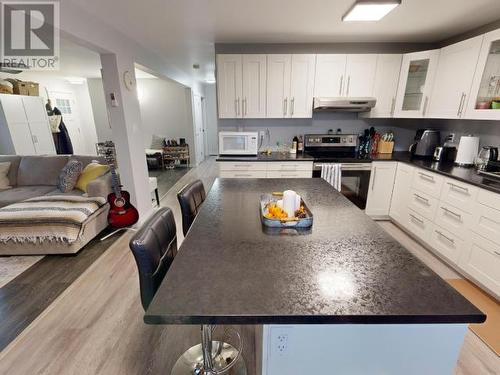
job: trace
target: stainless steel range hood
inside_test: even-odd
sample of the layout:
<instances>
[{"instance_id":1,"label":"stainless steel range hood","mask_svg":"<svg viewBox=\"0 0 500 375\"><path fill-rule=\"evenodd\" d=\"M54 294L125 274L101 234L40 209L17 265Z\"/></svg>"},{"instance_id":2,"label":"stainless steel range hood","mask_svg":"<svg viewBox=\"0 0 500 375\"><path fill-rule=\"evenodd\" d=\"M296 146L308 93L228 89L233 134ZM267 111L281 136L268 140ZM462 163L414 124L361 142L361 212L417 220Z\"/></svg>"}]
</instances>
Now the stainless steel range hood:
<instances>
[{"instance_id":1,"label":"stainless steel range hood","mask_svg":"<svg viewBox=\"0 0 500 375\"><path fill-rule=\"evenodd\" d=\"M313 104L313 110L316 112L330 112L334 111L341 112L368 112L375 106L376 102L376 98L370 97L352 97L348 98L344 97L315 97Z\"/></svg>"}]
</instances>

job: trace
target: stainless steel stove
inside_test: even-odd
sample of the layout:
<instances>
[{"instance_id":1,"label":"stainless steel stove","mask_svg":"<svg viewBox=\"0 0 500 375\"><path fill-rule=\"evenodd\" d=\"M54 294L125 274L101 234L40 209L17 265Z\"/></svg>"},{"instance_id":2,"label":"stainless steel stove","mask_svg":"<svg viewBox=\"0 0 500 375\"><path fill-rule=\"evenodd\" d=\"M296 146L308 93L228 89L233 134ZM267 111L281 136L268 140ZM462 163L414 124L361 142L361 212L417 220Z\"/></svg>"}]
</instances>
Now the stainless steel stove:
<instances>
[{"instance_id":1,"label":"stainless steel stove","mask_svg":"<svg viewBox=\"0 0 500 375\"><path fill-rule=\"evenodd\" d=\"M369 186L371 167L371 161L368 159L361 159L357 157L358 134L338 134L334 135L328 134L307 134L305 137L304 152L314 158L313 177L320 178L323 164L332 163L340 163L342 171L341 182L341 193L361 209L365 209Z\"/></svg>"},{"instance_id":2,"label":"stainless steel stove","mask_svg":"<svg viewBox=\"0 0 500 375\"><path fill-rule=\"evenodd\" d=\"M479 170L478 173L481 174L485 177L500 181L500 161L488 161L488 162L484 170Z\"/></svg>"}]
</instances>

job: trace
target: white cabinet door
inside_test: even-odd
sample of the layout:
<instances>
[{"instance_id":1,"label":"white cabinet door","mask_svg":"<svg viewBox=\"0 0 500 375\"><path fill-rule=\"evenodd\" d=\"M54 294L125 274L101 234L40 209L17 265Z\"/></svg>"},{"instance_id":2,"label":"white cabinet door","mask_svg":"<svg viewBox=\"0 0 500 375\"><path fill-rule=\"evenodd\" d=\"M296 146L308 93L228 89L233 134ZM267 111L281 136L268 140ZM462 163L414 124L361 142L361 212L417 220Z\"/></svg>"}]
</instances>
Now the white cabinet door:
<instances>
[{"instance_id":1,"label":"white cabinet door","mask_svg":"<svg viewBox=\"0 0 500 375\"><path fill-rule=\"evenodd\" d=\"M289 116L293 118L311 118L312 116L315 69L315 62L316 56L309 54L292 54L291 69L290 96L289 111Z\"/></svg>"},{"instance_id":2,"label":"white cabinet door","mask_svg":"<svg viewBox=\"0 0 500 375\"><path fill-rule=\"evenodd\" d=\"M426 51L413 53L404 55L401 70L396 100L395 111L395 117L406 118L420 118L425 117L428 109L429 99L432 88L439 57L439 50Z\"/></svg>"},{"instance_id":3,"label":"white cabinet door","mask_svg":"<svg viewBox=\"0 0 500 375\"><path fill-rule=\"evenodd\" d=\"M14 147L15 154L20 155L37 155L29 125L26 121L25 123L9 123L10 136Z\"/></svg>"},{"instance_id":4,"label":"white cabinet door","mask_svg":"<svg viewBox=\"0 0 500 375\"><path fill-rule=\"evenodd\" d=\"M29 122L29 128L30 128L34 146L37 155L52 154L56 154L55 148L51 131L48 122L46 121L41 122L37 121L38 122Z\"/></svg>"},{"instance_id":5,"label":"white cabinet door","mask_svg":"<svg viewBox=\"0 0 500 375\"><path fill-rule=\"evenodd\" d=\"M389 214L392 219L402 225L405 225L407 219L408 201L409 194L413 176L414 167L404 163L398 163L397 168Z\"/></svg>"},{"instance_id":6,"label":"white cabinet door","mask_svg":"<svg viewBox=\"0 0 500 375\"><path fill-rule=\"evenodd\" d=\"M228 55L217 55L217 81L218 103L218 112L219 118L242 118L242 105L241 101L242 97L242 55L226 54Z\"/></svg>"},{"instance_id":7,"label":"white cabinet door","mask_svg":"<svg viewBox=\"0 0 500 375\"><path fill-rule=\"evenodd\" d=\"M338 97L342 96L344 81L344 77L346 66L346 54L318 54L316 58L316 66L314 90L314 97Z\"/></svg>"},{"instance_id":8,"label":"white cabinet door","mask_svg":"<svg viewBox=\"0 0 500 375\"><path fill-rule=\"evenodd\" d=\"M375 75L377 63L377 54L353 54L347 56L346 72L345 76L346 82L344 92L344 96L349 97L371 97L373 94L373 88L375 79Z\"/></svg>"},{"instance_id":9,"label":"white cabinet door","mask_svg":"<svg viewBox=\"0 0 500 375\"><path fill-rule=\"evenodd\" d=\"M483 39L483 35L454 44L441 49L437 71L428 111L427 117L434 118L445 118L452 119L464 117L467 103Z\"/></svg>"},{"instance_id":10,"label":"white cabinet door","mask_svg":"<svg viewBox=\"0 0 500 375\"><path fill-rule=\"evenodd\" d=\"M394 183L398 162L373 162L371 172L369 190L367 199L366 210L365 209L366 215L378 217L390 215L389 214L393 192Z\"/></svg>"},{"instance_id":11,"label":"white cabinet door","mask_svg":"<svg viewBox=\"0 0 500 375\"><path fill-rule=\"evenodd\" d=\"M23 96L5 94L0 96L1 103L2 105L2 109L6 120L8 124L15 123L27 123L28 121L23 105L22 100Z\"/></svg>"},{"instance_id":12,"label":"white cabinet door","mask_svg":"<svg viewBox=\"0 0 500 375\"><path fill-rule=\"evenodd\" d=\"M266 109L268 118L281 118L288 117L289 109L289 105L291 66L292 55L272 54L267 56L267 107Z\"/></svg>"},{"instance_id":13,"label":"white cabinet door","mask_svg":"<svg viewBox=\"0 0 500 375\"><path fill-rule=\"evenodd\" d=\"M41 97L35 97L23 96L22 100L28 121L29 122L48 122L47 114L43 100Z\"/></svg>"},{"instance_id":14,"label":"white cabinet door","mask_svg":"<svg viewBox=\"0 0 500 375\"><path fill-rule=\"evenodd\" d=\"M366 114L366 117L379 118L389 118L393 116L401 66L402 58L402 54L383 54L378 56L373 95L376 99L376 106L371 111Z\"/></svg>"},{"instance_id":15,"label":"white cabinet door","mask_svg":"<svg viewBox=\"0 0 500 375\"><path fill-rule=\"evenodd\" d=\"M469 99L467 103L467 109L464 118L471 119L500 120L500 109L494 109L499 106L498 102L494 102L500 95L500 29L485 34L477 63Z\"/></svg>"},{"instance_id":16,"label":"white cabinet door","mask_svg":"<svg viewBox=\"0 0 500 375\"><path fill-rule=\"evenodd\" d=\"M265 54L249 54L243 55L242 94L242 117L249 118L266 118L266 71L267 59Z\"/></svg>"}]
</instances>

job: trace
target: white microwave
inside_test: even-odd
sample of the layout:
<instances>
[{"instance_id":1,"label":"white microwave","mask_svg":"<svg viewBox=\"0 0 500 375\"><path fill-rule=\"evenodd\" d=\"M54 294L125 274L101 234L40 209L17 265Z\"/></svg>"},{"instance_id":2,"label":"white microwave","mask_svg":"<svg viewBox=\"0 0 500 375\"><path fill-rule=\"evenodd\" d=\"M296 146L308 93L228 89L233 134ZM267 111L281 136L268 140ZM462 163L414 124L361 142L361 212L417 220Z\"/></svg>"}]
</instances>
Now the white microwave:
<instances>
[{"instance_id":1,"label":"white microwave","mask_svg":"<svg viewBox=\"0 0 500 375\"><path fill-rule=\"evenodd\" d=\"M258 132L230 132L224 131L219 133L219 155L258 155Z\"/></svg>"}]
</instances>

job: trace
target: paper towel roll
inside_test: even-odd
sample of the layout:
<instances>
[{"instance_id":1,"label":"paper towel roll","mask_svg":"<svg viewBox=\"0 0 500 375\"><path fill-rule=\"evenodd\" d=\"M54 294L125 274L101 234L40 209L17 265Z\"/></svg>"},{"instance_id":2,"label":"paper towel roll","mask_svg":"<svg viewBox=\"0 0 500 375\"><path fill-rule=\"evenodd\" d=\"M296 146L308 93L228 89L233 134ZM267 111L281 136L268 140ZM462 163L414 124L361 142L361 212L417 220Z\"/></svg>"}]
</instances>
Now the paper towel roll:
<instances>
[{"instance_id":1,"label":"paper towel roll","mask_svg":"<svg viewBox=\"0 0 500 375\"><path fill-rule=\"evenodd\" d=\"M290 218L294 217L295 211L296 199L297 195L295 191L287 190L283 192L283 209L287 214Z\"/></svg>"}]
</instances>

